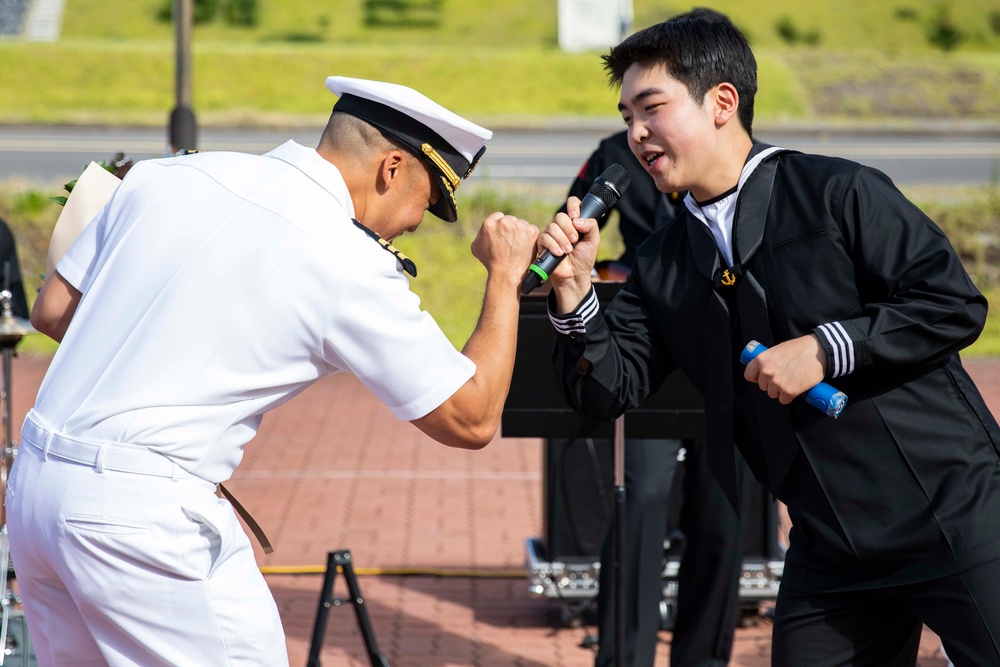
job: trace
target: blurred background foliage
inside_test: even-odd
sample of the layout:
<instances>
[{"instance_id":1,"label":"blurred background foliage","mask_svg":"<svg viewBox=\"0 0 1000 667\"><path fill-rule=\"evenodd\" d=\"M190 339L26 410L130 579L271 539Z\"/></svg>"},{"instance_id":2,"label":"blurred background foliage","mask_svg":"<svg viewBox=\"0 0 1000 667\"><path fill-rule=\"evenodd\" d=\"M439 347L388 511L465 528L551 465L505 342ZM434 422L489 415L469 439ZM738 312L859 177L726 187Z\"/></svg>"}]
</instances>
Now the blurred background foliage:
<instances>
[{"instance_id":1,"label":"blurred background foliage","mask_svg":"<svg viewBox=\"0 0 1000 667\"><path fill-rule=\"evenodd\" d=\"M331 73L407 83L486 126L543 124L562 117L616 117L617 93L607 87L598 53L563 54L557 46L557 0L196 0L197 24L194 31L194 101L200 124L211 125L312 125L320 129L334 100L321 83ZM1000 0L708 0L699 3L726 13L749 37L758 58L761 90L757 97L757 125L867 123L902 126L930 119L991 123L1000 118ZM61 40L50 44L0 40L0 122L77 123L162 125L173 103L174 50L170 0L66 0ZM544 227L566 192L469 186L459 198L462 222L447 226L429 218L416 234L404 236L398 245L419 264L420 274L411 284L457 347L463 345L476 320L485 273L468 251L481 219L494 210L508 210ZM906 193L946 230L976 281L994 303L1000 300L1000 178L986 188L920 188ZM0 214L14 229L31 298L40 283L48 241L60 209L49 198L62 193L62 183L0 182ZM634 0L636 30L690 9L694 4L657 0ZM994 315L972 353L1000 355L1000 317ZM615 258L621 251L612 225L603 235L602 256ZM40 335L25 339L26 348L53 349Z\"/></svg>"},{"instance_id":2,"label":"blurred background foliage","mask_svg":"<svg viewBox=\"0 0 1000 667\"><path fill-rule=\"evenodd\" d=\"M427 47L429 33L435 45L447 44L466 48L503 47L556 48L557 1L546 0L326 0L195 0L196 15L200 12L196 38L208 41L313 41L339 45L395 43ZM759 48L795 43L816 44L835 49L872 48L903 52L940 49L942 43L954 43L953 49L992 49L1000 45L1000 3L989 0L891 0L877 3L870 0L707 0L701 4L726 13ZM168 19L171 0L67 0L63 36L68 39L169 40L172 32ZM690 9L693 4L668 0L633 0L636 27L644 27ZM242 22L229 19L237 9L256 19Z\"/></svg>"},{"instance_id":3,"label":"blurred background foliage","mask_svg":"<svg viewBox=\"0 0 1000 667\"><path fill-rule=\"evenodd\" d=\"M330 73L401 82L433 92L436 100L477 119L558 115L615 116L616 95L607 88L597 53L567 54L557 49L557 0L329 0L195 0L198 20L194 33L194 101L202 124L307 122L328 108L330 99L320 83ZM888 3L859 0L717 0L704 3L728 14L750 37L761 65L758 116L763 121L810 118L895 119L926 117L997 118L1000 108L1000 0L896 0ZM0 122L86 122L160 124L173 99L173 38L169 0L66 0L61 41L51 44L0 41ZM692 8L691 4L658 0L634 0L636 29Z\"/></svg>"}]
</instances>

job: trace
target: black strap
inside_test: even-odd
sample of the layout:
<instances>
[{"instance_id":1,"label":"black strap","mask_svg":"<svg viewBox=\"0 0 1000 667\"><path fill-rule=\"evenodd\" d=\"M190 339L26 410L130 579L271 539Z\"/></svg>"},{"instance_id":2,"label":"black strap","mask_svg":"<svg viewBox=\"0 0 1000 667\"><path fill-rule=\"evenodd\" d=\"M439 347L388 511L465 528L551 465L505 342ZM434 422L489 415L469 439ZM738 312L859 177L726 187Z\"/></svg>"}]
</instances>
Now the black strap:
<instances>
[{"instance_id":1,"label":"black strap","mask_svg":"<svg viewBox=\"0 0 1000 667\"><path fill-rule=\"evenodd\" d=\"M271 554L274 550L266 535L261 527L251 515L223 484L219 483L218 489L222 496L229 501L238 515L246 522L248 527L256 538L261 546L265 554Z\"/></svg>"}]
</instances>

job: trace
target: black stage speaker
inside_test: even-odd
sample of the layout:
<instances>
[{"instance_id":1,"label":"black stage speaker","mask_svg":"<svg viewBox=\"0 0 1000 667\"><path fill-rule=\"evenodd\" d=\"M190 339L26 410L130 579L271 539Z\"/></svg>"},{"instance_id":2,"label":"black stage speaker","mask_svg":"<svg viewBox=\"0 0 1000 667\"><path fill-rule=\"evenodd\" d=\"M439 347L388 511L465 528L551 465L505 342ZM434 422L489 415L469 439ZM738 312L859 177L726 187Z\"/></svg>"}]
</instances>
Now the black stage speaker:
<instances>
[{"instance_id":1,"label":"black stage speaker","mask_svg":"<svg viewBox=\"0 0 1000 667\"><path fill-rule=\"evenodd\" d=\"M550 439L545 442L543 469L543 546L550 561L568 562L577 561L593 562L597 560L612 516L614 496L614 449L612 440L583 438L579 439Z\"/></svg>"}]
</instances>

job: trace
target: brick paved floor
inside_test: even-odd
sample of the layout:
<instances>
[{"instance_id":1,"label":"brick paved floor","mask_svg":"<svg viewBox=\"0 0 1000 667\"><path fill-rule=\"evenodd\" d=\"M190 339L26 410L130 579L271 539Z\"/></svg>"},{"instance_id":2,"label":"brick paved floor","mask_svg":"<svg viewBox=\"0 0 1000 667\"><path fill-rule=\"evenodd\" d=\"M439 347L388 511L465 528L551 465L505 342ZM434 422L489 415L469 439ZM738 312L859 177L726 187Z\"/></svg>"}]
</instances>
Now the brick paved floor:
<instances>
[{"instance_id":1,"label":"brick paved floor","mask_svg":"<svg viewBox=\"0 0 1000 667\"><path fill-rule=\"evenodd\" d=\"M292 666L306 665L326 555L330 550L351 549L378 642L393 667L590 667L593 654L579 645L587 629L564 627L554 603L529 597L527 580L521 574L524 538L541 534L541 442L534 439L499 439L480 452L453 451L430 440L409 424L396 421L353 377L337 376L322 381L266 417L256 439L248 445L244 462L228 486L258 520L275 546L275 554L257 556L282 614ZM322 658L323 665L368 665L363 644L350 606L331 609ZM12 376L12 420L19 425L31 403L48 362L44 357L15 358ZM769 664L770 626L763 620L753 627L737 629L733 666L763 667ZM967 365L995 415L1000 413L1000 359L970 361ZM944 667L936 638L928 630L922 639L921 667ZM657 665L668 665L669 633L662 633ZM337 594L345 594L341 578Z\"/></svg>"}]
</instances>

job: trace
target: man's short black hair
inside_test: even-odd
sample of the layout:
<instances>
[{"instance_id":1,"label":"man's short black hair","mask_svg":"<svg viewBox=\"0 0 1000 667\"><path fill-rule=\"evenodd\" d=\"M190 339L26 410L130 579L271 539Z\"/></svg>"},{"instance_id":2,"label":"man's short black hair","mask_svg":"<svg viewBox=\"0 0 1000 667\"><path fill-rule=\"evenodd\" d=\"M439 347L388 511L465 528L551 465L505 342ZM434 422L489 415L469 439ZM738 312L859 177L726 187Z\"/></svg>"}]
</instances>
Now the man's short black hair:
<instances>
[{"instance_id":1,"label":"man's short black hair","mask_svg":"<svg viewBox=\"0 0 1000 667\"><path fill-rule=\"evenodd\" d=\"M755 57L744 35L727 20L680 17L647 28L630 36L602 57L611 85L620 87L626 70L633 65L649 68L663 66L670 75L685 85L694 100L700 104L708 90L723 82L732 83L739 95L738 117L743 128L751 137L754 111L754 99L757 89L757 69Z\"/></svg>"}]
</instances>

